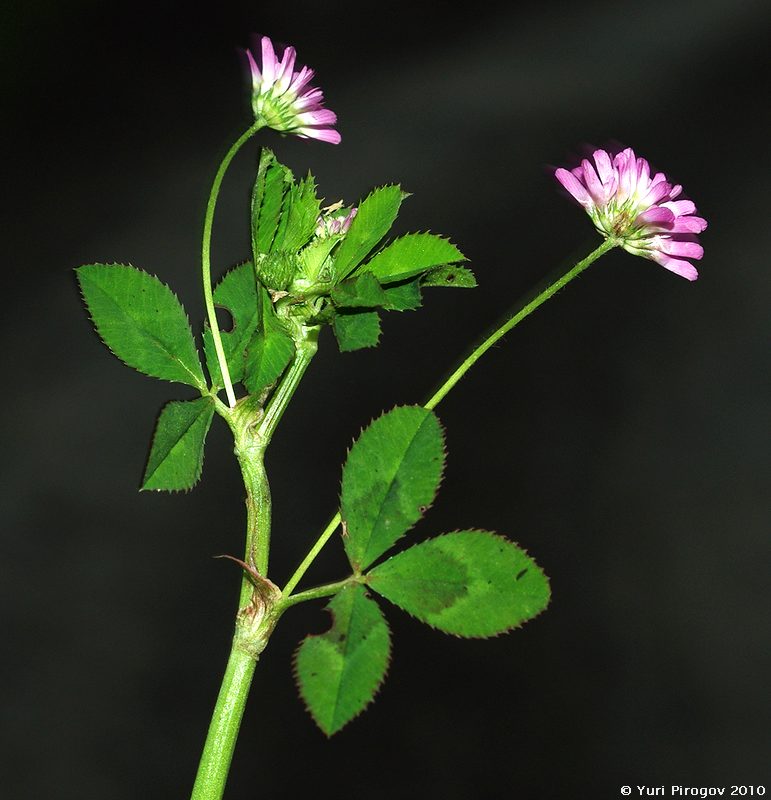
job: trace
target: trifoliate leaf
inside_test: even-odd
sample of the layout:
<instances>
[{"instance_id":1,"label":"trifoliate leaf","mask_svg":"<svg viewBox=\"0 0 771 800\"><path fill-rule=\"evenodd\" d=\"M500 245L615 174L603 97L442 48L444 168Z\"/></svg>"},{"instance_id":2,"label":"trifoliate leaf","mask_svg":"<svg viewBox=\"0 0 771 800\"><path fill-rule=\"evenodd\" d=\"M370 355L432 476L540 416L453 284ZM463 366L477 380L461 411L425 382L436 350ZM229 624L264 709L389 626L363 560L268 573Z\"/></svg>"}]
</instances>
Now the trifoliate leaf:
<instances>
[{"instance_id":1,"label":"trifoliate leaf","mask_svg":"<svg viewBox=\"0 0 771 800\"><path fill-rule=\"evenodd\" d=\"M465 260L465 258L455 245L440 236L428 233L412 233L397 239L374 256L362 269L373 273L382 284L403 280L418 275L433 267Z\"/></svg>"},{"instance_id":2,"label":"trifoliate leaf","mask_svg":"<svg viewBox=\"0 0 771 800\"><path fill-rule=\"evenodd\" d=\"M358 211L335 256L335 269L338 281L344 278L355 268L356 268L388 231L394 222L404 195L398 185L389 185L373 190L358 207Z\"/></svg>"},{"instance_id":3,"label":"trifoliate leaf","mask_svg":"<svg viewBox=\"0 0 771 800\"><path fill-rule=\"evenodd\" d=\"M116 264L89 264L76 269L83 296L98 334L111 351L126 364L149 376L183 383L205 390L205 381L187 316L181 304L172 291L155 277L131 266Z\"/></svg>"},{"instance_id":4,"label":"trifoliate leaf","mask_svg":"<svg viewBox=\"0 0 771 800\"><path fill-rule=\"evenodd\" d=\"M414 546L392 557L372 570L367 577L367 584L375 591L420 620L445 632L466 637L490 637L519 626L545 609L550 597L548 580L533 560L514 543L498 535L483 531L460 531L441 536Z\"/></svg>"},{"instance_id":5,"label":"trifoliate leaf","mask_svg":"<svg viewBox=\"0 0 771 800\"><path fill-rule=\"evenodd\" d=\"M390 636L387 623L377 603L368 597L362 586L354 585L342 589L327 607L333 616L333 626L324 634L306 637L295 654L295 674L299 691L317 725L327 736L331 736L365 709L372 700L384 679L390 658Z\"/></svg>"},{"instance_id":6,"label":"trifoliate leaf","mask_svg":"<svg viewBox=\"0 0 771 800\"><path fill-rule=\"evenodd\" d=\"M380 332L380 322L378 313L373 311L340 313L335 316L333 322L333 328L341 352L348 352L376 346L379 340Z\"/></svg>"},{"instance_id":7,"label":"trifoliate leaf","mask_svg":"<svg viewBox=\"0 0 771 800\"><path fill-rule=\"evenodd\" d=\"M254 270L252 262L246 262L229 271L217 285L213 291L214 304L229 311L233 320L232 330L220 332L232 383L240 382L243 378L246 349L260 322L260 307ZM223 387L223 382L211 332L208 326L204 329L203 338L207 366L213 387Z\"/></svg>"},{"instance_id":8,"label":"trifoliate leaf","mask_svg":"<svg viewBox=\"0 0 771 800\"><path fill-rule=\"evenodd\" d=\"M440 482L444 465L444 440L440 424L434 413L419 406L396 407L373 422L362 433L349 452L343 471L341 501L341 514L345 530L344 547L354 569L365 569L394 544L420 517L433 500Z\"/></svg>"},{"instance_id":9,"label":"trifoliate leaf","mask_svg":"<svg viewBox=\"0 0 771 800\"><path fill-rule=\"evenodd\" d=\"M404 311L417 309L421 306L422 302L420 287L421 285L419 279L411 279L401 283L391 284L385 287L386 303L383 307L386 310Z\"/></svg>"},{"instance_id":10,"label":"trifoliate leaf","mask_svg":"<svg viewBox=\"0 0 771 800\"><path fill-rule=\"evenodd\" d=\"M384 305L388 302L386 295L378 280L370 273L365 273L346 280L334 287L331 292L331 298L336 307L349 308L361 307L366 308L373 308Z\"/></svg>"},{"instance_id":11,"label":"trifoliate leaf","mask_svg":"<svg viewBox=\"0 0 771 800\"><path fill-rule=\"evenodd\" d=\"M444 287L473 288L477 286L477 282L473 273L470 269L456 265L448 265L439 267L431 270L422 277L420 281L422 286L431 287Z\"/></svg>"},{"instance_id":12,"label":"trifoliate leaf","mask_svg":"<svg viewBox=\"0 0 771 800\"><path fill-rule=\"evenodd\" d=\"M157 423L141 490L190 490L198 481L201 474L205 441L214 413L214 404L211 398L205 397L189 401L171 401L163 408Z\"/></svg>"}]
</instances>

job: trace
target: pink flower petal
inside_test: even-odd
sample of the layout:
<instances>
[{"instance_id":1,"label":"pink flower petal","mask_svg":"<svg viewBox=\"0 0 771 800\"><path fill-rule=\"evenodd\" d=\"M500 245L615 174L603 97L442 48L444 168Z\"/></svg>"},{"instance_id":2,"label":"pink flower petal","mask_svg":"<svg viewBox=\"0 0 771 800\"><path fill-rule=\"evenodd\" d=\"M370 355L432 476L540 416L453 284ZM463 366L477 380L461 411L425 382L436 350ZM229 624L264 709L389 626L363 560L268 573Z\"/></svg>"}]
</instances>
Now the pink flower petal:
<instances>
[{"instance_id":1,"label":"pink flower petal","mask_svg":"<svg viewBox=\"0 0 771 800\"><path fill-rule=\"evenodd\" d=\"M555 177L570 194L582 205L587 208L591 208L594 204L589 194L583 184L578 180L574 174L562 168L558 168L555 172Z\"/></svg>"},{"instance_id":2,"label":"pink flower petal","mask_svg":"<svg viewBox=\"0 0 771 800\"><path fill-rule=\"evenodd\" d=\"M313 77L314 71L304 66L300 71L294 74L293 78L288 91L299 94L304 87L308 84Z\"/></svg>"},{"instance_id":3,"label":"pink flower petal","mask_svg":"<svg viewBox=\"0 0 771 800\"><path fill-rule=\"evenodd\" d=\"M695 216L677 216L670 230L673 233L692 233L697 234L703 232L707 226L707 221L701 217Z\"/></svg>"},{"instance_id":4,"label":"pink flower petal","mask_svg":"<svg viewBox=\"0 0 771 800\"><path fill-rule=\"evenodd\" d=\"M679 201L672 201L661 203L662 206L671 209L676 216L688 215L694 213L696 209L695 204L689 200L681 200Z\"/></svg>"},{"instance_id":5,"label":"pink flower petal","mask_svg":"<svg viewBox=\"0 0 771 800\"><path fill-rule=\"evenodd\" d=\"M593 158L597 167L597 171L600 179L604 184L608 183L609 179L614 175L614 171L609 154L604 150L598 149L593 152Z\"/></svg>"},{"instance_id":6,"label":"pink flower petal","mask_svg":"<svg viewBox=\"0 0 771 800\"><path fill-rule=\"evenodd\" d=\"M662 181L655 184L652 184L647 193L640 199L640 203L643 205L651 206L659 203L664 197L668 197L671 188L670 184L665 181ZM669 207L664 202L659 205Z\"/></svg>"},{"instance_id":7,"label":"pink flower petal","mask_svg":"<svg viewBox=\"0 0 771 800\"><path fill-rule=\"evenodd\" d=\"M297 115L297 120L302 126L333 125L337 120L336 114L332 111L328 109L321 109L303 113Z\"/></svg>"},{"instance_id":8,"label":"pink flower petal","mask_svg":"<svg viewBox=\"0 0 771 800\"><path fill-rule=\"evenodd\" d=\"M247 48L246 53L252 78L253 88L258 92L262 77L261 73L251 52Z\"/></svg>"},{"instance_id":9,"label":"pink flower petal","mask_svg":"<svg viewBox=\"0 0 771 800\"><path fill-rule=\"evenodd\" d=\"M604 204L607 200L604 187L592 165L587 159L582 160L583 176L583 181L596 205Z\"/></svg>"},{"instance_id":10,"label":"pink flower petal","mask_svg":"<svg viewBox=\"0 0 771 800\"><path fill-rule=\"evenodd\" d=\"M671 239L661 237L661 241L657 243L660 250L665 254L687 258L691 258L699 260L703 257L703 247L696 242Z\"/></svg>"},{"instance_id":11,"label":"pink flower petal","mask_svg":"<svg viewBox=\"0 0 771 800\"><path fill-rule=\"evenodd\" d=\"M659 258L653 259L658 263L665 268L690 281L695 281L698 277L698 271L690 262L672 258L668 256L664 255Z\"/></svg>"},{"instance_id":12,"label":"pink flower petal","mask_svg":"<svg viewBox=\"0 0 771 800\"><path fill-rule=\"evenodd\" d=\"M261 41L262 57L263 88L270 88L273 84L275 80L277 63L273 46L271 41L268 37L264 36Z\"/></svg>"},{"instance_id":13,"label":"pink flower petal","mask_svg":"<svg viewBox=\"0 0 771 800\"><path fill-rule=\"evenodd\" d=\"M638 160L638 187L648 187L650 180L650 166L646 159L640 158Z\"/></svg>"},{"instance_id":14,"label":"pink flower petal","mask_svg":"<svg viewBox=\"0 0 771 800\"><path fill-rule=\"evenodd\" d=\"M285 93L291 83L296 57L296 52L294 48L290 46L284 52L281 62L278 67L276 77L276 91L281 94Z\"/></svg>"},{"instance_id":15,"label":"pink flower petal","mask_svg":"<svg viewBox=\"0 0 771 800\"><path fill-rule=\"evenodd\" d=\"M304 138L312 138L332 144L339 144L341 140L341 136L339 132L333 129L304 127L297 130L297 135L298 135Z\"/></svg>"},{"instance_id":16,"label":"pink flower petal","mask_svg":"<svg viewBox=\"0 0 771 800\"><path fill-rule=\"evenodd\" d=\"M675 216L671 209L655 206L639 214L635 220L635 224L642 225L667 226L674 222Z\"/></svg>"}]
</instances>

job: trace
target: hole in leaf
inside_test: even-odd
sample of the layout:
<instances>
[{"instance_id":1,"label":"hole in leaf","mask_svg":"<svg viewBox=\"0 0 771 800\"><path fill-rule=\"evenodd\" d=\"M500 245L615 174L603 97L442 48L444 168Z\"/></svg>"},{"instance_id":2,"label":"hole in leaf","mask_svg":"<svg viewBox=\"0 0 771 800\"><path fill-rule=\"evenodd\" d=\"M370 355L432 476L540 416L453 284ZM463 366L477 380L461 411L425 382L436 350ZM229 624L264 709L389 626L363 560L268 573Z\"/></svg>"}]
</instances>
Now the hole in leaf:
<instances>
[{"instance_id":1,"label":"hole in leaf","mask_svg":"<svg viewBox=\"0 0 771 800\"><path fill-rule=\"evenodd\" d=\"M527 567L526 568L522 570L516 575L515 580L520 580L528 571Z\"/></svg>"},{"instance_id":2,"label":"hole in leaf","mask_svg":"<svg viewBox=\"0 0 771 800\"><path fill-rule=\"evenodd\" d=\"M428 506L424 505L419 506L419 508L421 514L425 513L427 510Z\"/></svg>"},{"instance_id":3,"label":"hole in leaf","mask_svg":"<svg viewBox=\"0 0 771 800\"><path fill-rule=\"evenodd\" d=\"M446 282L451 283L455 280L456 277L454 273L449 273L445 278Z\"/></svg>"},{"instance_id":4,"label":"hole in leaf","mask_svg":"<svg viewBox=\"0 0 771 800\"><path fill-rule=\"evenodd\" d=\"M216 307L215 310L218 326L221 332L231 332L235 326L233 315L226 309L221 307Z\"/></svg>"}]
</instances>

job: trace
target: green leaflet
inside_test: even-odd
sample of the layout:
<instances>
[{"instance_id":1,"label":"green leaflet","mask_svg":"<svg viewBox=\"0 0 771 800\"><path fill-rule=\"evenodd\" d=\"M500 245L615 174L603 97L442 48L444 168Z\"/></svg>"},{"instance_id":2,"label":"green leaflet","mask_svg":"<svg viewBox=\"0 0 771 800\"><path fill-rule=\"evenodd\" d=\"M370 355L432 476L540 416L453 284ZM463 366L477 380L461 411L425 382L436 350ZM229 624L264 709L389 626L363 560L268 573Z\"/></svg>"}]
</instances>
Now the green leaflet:
<instances>
[{"instance_id":1,"label":"green leaflet","mask_svg":"<svg viewBox=\"0 0 771 800\"><path fill-rule=\"evenodd\" d=\"M252 221L251 226L252 247L255 265L259 265L259 255L272 253L278 227L285 194L292 183L292 173L288 168L278 162L271 150L263 147L252 195L251 212Z\"/></svg>"},{"instance_id":2,"label":"green leaflet","mask_svg":"<svg viewBox=\"0 0 771 800\"><path fill-rule=\"evenodd\" d=\"M338 281L345 278L367 255L389 230L395 219L404 196L399 185L388 185L372 191L359 206L357 213L335 256L335 269Z\"/></svg>"},{"instance_id":3,"label":"green leaflet","mask_svg":"<svg viewBox=\"0 0 771 800\"><path fill-rule=\"evenodd\" d=\"M284 330L276 318L269 293L263 287L259 287L262 309L262 327L255 334L247 349L244 383L249 393L254 394L276 382L294 357L295 349L293 340Z\"/></svg>"},{"instance_id":4,"label":"green leaflet","mask_svg":"<svg viewBox=\"0 0 771 800\"><path fill-rule=\"evenodd\" d=\"M214 413L214 403L208 396L190 401L171 401L163 408L157 423L141 489L146 490L189 490L197 483L201 475L205 441Z\"/></svg>"},{"instance_id":5,"label":"green leaflet","mask_svg":"<svg viewBox=\"0 0 771 800\"><path fill-rule=\"evenodd\" d=\"M171 290L154 276L128 265L112 264L89 264L76 269L83 296L98 334L111 351L126 364L149 376L183 383L205 390L205 381L187 316L180 302Z\"/></svg>"},{"instance_id":6,"label":"green leaflet","mask_svg":"<svg viewBox=\"0 0 771 800\"><path fill-rule=\"evenodd\" d=\"M440 236L428 233L412 233L397 239L374 256L362 269L373 273L381 283L388 283L413 277L433 267L465 260L465 258L455 245Z\"/></svg>"},{"instance_id":7,"label":"green leaflet","mask_svg":"<svg viewBox=\"0 0 771 800\"><path fill-rule=\"evenodd\" d=\"M435 268L431 270L421 278L421 285L429 287L437 286L442 287L473 288L477 286L477 282L473 273L470 269L456 265L449 265Z\"/></svg>"},{"instance_id":8,"label":"green leaflet","mask_svg":"<svg viewBox=\"0 0 771 800\"><path fill-rule=\"evenodd\" d=\"M300 645L295 655L295 675L299 691L317 725L327 736L331 736L362 711L371 702L384 679L390 658L390 635L386 621L378 605L368 597L362 585L354 585L342 589L327 606L333 617L332 627L324 634L306 637Z\"/></svg>"},{"instance_id":9,"label":"green leaflet","mask_svg":"<svg viewBox=\"0 0 771 800\"><path fill-rule=\"evenodd\" d=\"M519 626L545 609L550 599L549 581L534 561L517 545L498 535L483 531L460 531L438 537L412 547L392 557L371 571L367 577L367 584L375 591L420 620L445 632L466 637L490 637Z\"/></svg>"},{"instance_id":10,"label":"green leaflet","mask_svg":"<svg viewBox=\"0 0 771 800\"><path fill-rule=\"evenodd\" d=\"M394 310L398 311L413 310L418 308L422 305L421 286L419 279L413 279L400 283L392 284L383 288L386 296L386 304L382 307L386 310Z\"/></svg>"},{"instance_id":11,"label":"green leaflet","mask_svg":"<svg viewBox=\"0 0 771 800\"><path fill-rule=\"evenodd\" d=\"M213 293L215 305L227 309L233 318L233 327L231 331L221 331L221 337L232 382L237 383L243 379L246 349L260 322L260 309L253 266L250 261L231 269L216 286ZM207 368L214 388L224 386L210 328L205 327L203 337Z\"/></svg>"},{"instance_id":12,"label":"green leaflet","mask_svg":"<svg viewBox=\"0 0 771 800\"><path fill-rule=\"evenodd\" d=\"M365 569L387 550L417 521L434 499L444 468L444 441L440 423L434 413L418 406L406 406L395 408L374 421L362 433L349 452L343 471L341 501L341 514L345 530L344 544L347 555L354 569Z\"/></svg>"},{"instance_id":13,"label":"green leaflet","mask_svg":"<svg viewBox=\"0 0 771 800\"><path fill-rule=\"evenodd\" d=\"M359 307L366 308L373 308L385 305L388 301L386 294L377 279L370 273L364 273L343 281L331 290L331 298L336 307L351 308Z\"/></svg>"},{"instance_id":14,"label":"green leaflet","mask_svg":"<svg viewBox=\"0 0 771 800\"><path fill-rule=\"evenodd\" d=\"M304 180L292 185L286 194L281 216L287 220L281 238L275 242L274 247L294 254L308 242L315 231L320 211L320 202L316 195L315 179L309 174Z\"/></svg>"},{"instance_id":15,"label":"green leaflet","mask_svg":"<svg viewBox=\"0 0 771 800\"><path fill-rule=\"evenodd\" d=\"M379 340L380 332L380 321L378 313L374 311L339 313L333 318L333 328L341 352L347 352L376 346Z\"/></svg>"}]
</instances>

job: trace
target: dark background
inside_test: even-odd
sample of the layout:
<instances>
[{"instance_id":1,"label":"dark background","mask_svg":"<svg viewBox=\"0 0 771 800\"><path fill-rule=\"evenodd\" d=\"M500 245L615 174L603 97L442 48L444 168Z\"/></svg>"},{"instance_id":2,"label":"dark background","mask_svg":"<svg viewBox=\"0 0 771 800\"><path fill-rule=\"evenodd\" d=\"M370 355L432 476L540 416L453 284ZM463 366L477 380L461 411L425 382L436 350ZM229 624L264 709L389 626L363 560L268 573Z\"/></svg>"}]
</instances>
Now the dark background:
<instances>
[{"instance_id":1,"label":"dark background","mask_svg":"<svg viewBox=\"0 0 771 800\"><path fill-rule=\"evenodd\" d=\"M319 603L287 614L259 665L235 758L228 797L618 797L621 784L769 785L769 542L768 465L769 115L767 67L771 6L764 2L474 4L459 16L445 5L281 3L146 3L5 3L2 27L4 228L2 495L3 796L10 798L174 798L188 795L228 648L239 577L236 568L210 555L242 551L243 492L224 426L214 421L201 485L188 495L137 494L155 416L163 401L191 396L187 389L142 377L121 365L97 342L80 304L71 268L92 261L132 262L172 284L198 325L204 314L199 284L200 225L211 179L224 150L251 121L237 50L252 30L295 45L340 117L341 147L262 135L299 174L311 167L327 200L356 200L376 184L397 180L412 192L396 231L428 229L450 234L471 259L481 285L476 291L428 291L422 311L386 317L380 348L341 356L329 333L268 454L276 510L271 577L283 582L333 512L346 446L369 419L397 403L423 400L473 341L537 282L599 243L587 217L561 197L545 166L560 163L582 142L623 141L677 179L709 222L700 279L693 285L645 260L614 251L489 353L439 408L450 450L443 490L412 541L460 526L502 531L528 549L552 578L553 602L547 613L510 636L467 642L440 635L389 606L395 653L377 703L329 742L316 730L295 694L289 661L299 639L328 625ZM218 272L248 255L246 206L257 150L254 143L235 161L218 208L214 256ZM345 563L336 542L308 577L315 582L342 577Z\"/></svg>"}]
</instances>

